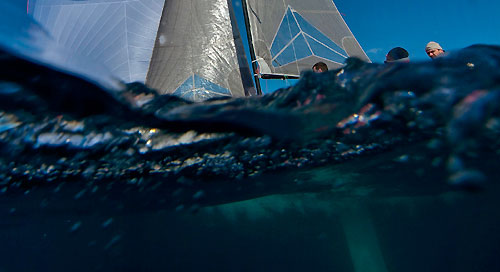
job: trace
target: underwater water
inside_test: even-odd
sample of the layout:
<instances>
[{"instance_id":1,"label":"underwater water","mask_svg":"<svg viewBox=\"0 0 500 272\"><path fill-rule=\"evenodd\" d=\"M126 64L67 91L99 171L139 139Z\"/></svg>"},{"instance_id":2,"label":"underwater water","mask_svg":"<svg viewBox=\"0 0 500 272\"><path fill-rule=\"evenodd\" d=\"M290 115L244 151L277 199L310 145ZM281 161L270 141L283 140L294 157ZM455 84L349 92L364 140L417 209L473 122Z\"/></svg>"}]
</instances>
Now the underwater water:
<instances>
[{"instance_id":1,"label":"underwater water","mask_svg":"<svg viewBox=\"0 0 500 272\"><path fill-rule=\"evenodd\" d=\"M123 215L81 215L77 214L55 215L33 214L27 217L3 216L0 234L2 263L2 271L141 271L195 271L201 269L211 271L302 271L306 270L327 271L440 271L445 270L468 271L494 271L499 267L498 254L500 247L498 231L499 219L497 194L485 193L476 195L453 193L440 196L386 199L381 201L363 199L337 200L330 193L323 196L304 194L269 197L202 209L195 214L166 211L134 213Z\"/></svg>"},{"instance_id":2,"label":"underwater water","mask_svg":"<svg viewBox=\"0 0 500 272\"><path fill-rule=\"evenodd\" d=\"M222 99L193 103L168 95L160 95L140 84L122 84L75 59L73 66L63 66L40 52L49 52L63 58L67 52L49 49L51 43L29 43L40 29L21 20L20 25L27 30L15 43L8 43L17 32L0 31L0 230L0 271L256 271L498 271L500 267L498 162L500 158L500 102L500 47L481 45L468 47L432 62L386 65L364 63L350 58L343 69L321 74L306 73L295 86L261 97Z\"/></svg>"},{"instance_id":3,"label":"underwater water","mask_svg":"<svg viewBox=\"0 0 500 272\"><path fill-rule=\"evenodd\" d=\"M4 75L1 87L0 176L0 271L193 271L202 269L210 271L495 271L500 267L498 256L500 248L498 200L498 138L499 132L498 93L500 48L491 46L473 46L433 62L390 65L365 64L352 58L344 69L322 74L305 74L297 85L264 97L207 101L195 104L168 96L159 96L139 83L115 93L92 85L82 85L82 80L15 58L10 60L24 66L26 78L36 76L39 80L22 80ZM77 96L73 93L72 84L89 90Z\"/></svg>"}]
</instances>

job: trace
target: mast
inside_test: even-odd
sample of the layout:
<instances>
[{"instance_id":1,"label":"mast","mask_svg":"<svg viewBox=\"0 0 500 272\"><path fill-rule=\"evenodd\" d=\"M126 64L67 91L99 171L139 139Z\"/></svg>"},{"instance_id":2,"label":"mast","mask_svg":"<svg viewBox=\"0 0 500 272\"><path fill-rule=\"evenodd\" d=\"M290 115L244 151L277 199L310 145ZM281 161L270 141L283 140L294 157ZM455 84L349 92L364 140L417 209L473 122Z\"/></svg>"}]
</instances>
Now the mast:
<instances>
[{"instance_id":1,"label":"mast","mask_svg":"<svg viewBox=\"0 0 500 272\"><path fill-rule=\"evenodd\" d=\"M262 95L262 91L261 89L259 75L257 72L258 69L256 61L256 57L254 49L252 35L250 26L250 22L248 13L247 4L246 0L241 0L242 2L242 6L245 23L250 54L253 72L257 91L257 95Z\"/></svg>"}]
</instances>

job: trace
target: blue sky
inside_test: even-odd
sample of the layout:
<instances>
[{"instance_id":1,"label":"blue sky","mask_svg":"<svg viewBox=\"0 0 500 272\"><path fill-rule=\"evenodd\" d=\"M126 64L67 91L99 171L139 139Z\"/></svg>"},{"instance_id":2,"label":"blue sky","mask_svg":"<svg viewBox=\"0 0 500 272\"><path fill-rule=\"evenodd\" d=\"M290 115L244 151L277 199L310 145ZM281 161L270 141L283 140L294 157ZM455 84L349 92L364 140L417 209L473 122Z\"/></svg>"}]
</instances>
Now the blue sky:
<instances>
[{"instance_id":1,"label":"blue sky","mask_svg":"<svg viewBox=\"0 0 500 272\"><path fill-rule=\"evenodd\" d=\"M384 61L386 53L392 48L400 46L409 51L411 61L429 61L424 49L426 44L431 40L439 42L445 50L456 50L476 43L495 44L500 45L500 1L490 0L412 0L408 1L394 0L336 0L335 3L356 38L372 61L380 63ZM267 80L262 83L262 88L265 93L270 92L280 87L285 87L295 82L291 81L287 82L280 80ZM241 11L240 0L233 0L237 14ZM239 15L239 23L243 21Z\"/></svg>"}]
</instances>

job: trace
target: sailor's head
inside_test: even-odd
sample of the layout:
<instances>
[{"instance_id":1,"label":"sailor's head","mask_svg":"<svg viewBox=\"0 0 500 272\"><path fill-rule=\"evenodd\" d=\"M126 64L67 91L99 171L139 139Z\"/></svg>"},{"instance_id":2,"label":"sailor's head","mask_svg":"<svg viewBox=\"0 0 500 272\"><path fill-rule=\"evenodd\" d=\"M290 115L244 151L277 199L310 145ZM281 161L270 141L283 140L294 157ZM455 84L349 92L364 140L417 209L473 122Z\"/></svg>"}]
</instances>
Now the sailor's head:
<instances>
[{"instance_id":1,"label":"sailor's head","mask_svg":"<svg viewBox=\"0 0 500 272\"><path fill-rule=\"evenodd\" d=\"M408 51L401 47L397 47L392 49L387 53L385 63L389 63L400 62L406 63L410 62L409 55Z\"/></svg>"},{"instance_id":2,"label":"sailor's head","mask_svg":"<svg viewBox=\"0 0 500 272\"><path fill-rule=\"evenodd\" d=\"M327 65L323 62L319 62L315 64L314 64L312 68L313 72L318 73L320 73L328 71L328 69Z\"/></svg>"},{"instance_id":3,"label":"sailor's head","mask_svg":"<svg viewBox=\"0 0 500 272\"><path fill-rule=\"evenodd\" d=\"M432 59L436 58L444 54L445 51L443 49L439 44L439 43L431 41L426 45L425 50L428 56Z\"/></svg>"}]
</instances>

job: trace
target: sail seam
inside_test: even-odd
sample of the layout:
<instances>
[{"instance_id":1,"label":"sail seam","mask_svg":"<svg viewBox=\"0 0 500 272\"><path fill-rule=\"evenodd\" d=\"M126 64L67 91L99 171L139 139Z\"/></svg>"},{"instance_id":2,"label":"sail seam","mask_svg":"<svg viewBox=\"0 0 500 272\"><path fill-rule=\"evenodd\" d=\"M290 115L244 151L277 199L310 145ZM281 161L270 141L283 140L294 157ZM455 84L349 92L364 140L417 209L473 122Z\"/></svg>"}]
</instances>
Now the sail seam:
<instances>
[{"instance_id":1,"label":"sail seam","mask_svg":"<svg viewBox=\"0 0 500 272\"><path fill-rule=\"evenodd\" d=\"M291 45L297 38L299 36L303 33L299 32L296 36L293 37L291 41L284 46L283 49L282 49L276 54L277 55L270 60L273 61Z\"/></svg>"},{"instance_id":2,"label":"sail seam","mask_svg":"<svg viewBox=\"0 0 500 272\"><path fill-rule=\"evenodd\" d=\"M129 0L127 1L122 1L104 2L99 2L81 3L82 4L71 2L58 4L50 5L43 5L45 6L59 6L57 7L66 6L83 6L91 4L94 5L98 5L117 4L126 4L128 3L140 1L141 0ZM44 4L40 4L42 5Z\"/></svg>"},{"instance_id":3,"label":"sail seam","mask_svg":"<svg viewBox=\"0 0 500 272\"><path fill-rule=\"evenodd\" d=\"M80 49L80 48L83 44L84 40L85 41L90 39L87 39L87 38L93 29L96 25L98 20L93 20L92 24L91 26L87 28L87 31L76 47ZM92 12L93 13L95 12L97 7L94 4L94 8ZM82 50L81 52L83 52ZM102 13L101 14L102 16Z\"/></svg>"},{"instance_id":4,"label":"sail seam","mask_svg":"<svg viewBox=\"0 0 500 272\"><path fill-rule=\"evenodd\" d=\"M118 65L114 66L116 67L112 69L113 72L118 70L120 69L122 65L126 64L129 62L126 60L124 61ZM103 63L106 64L106 62Z\"/></svg>"},{"instance_id":5,"label":"sail seam","mask_svg":"<svg viewBox=\"0 0 500 272\"><path fill-rule=\"evenodd\" d=\"M85 49L87 49L90 56L96 50L101 43L106 37L113 29L112 27L108 32L103 35L103 37L102 37L95 43L94 47L90 47L92 49L88 49L89 48L90 44L90 40L85 46ZM91 40L94 41L94 39L96 36L104 27L111 19L112 18L117 14L118 10L117 8L116 11L110 16L106 16L105 22L102 24L100 28L92 38ZM110 7L109 5L108 8Z\"/></svg>"},{"instance_id":6,"label":"sail seam","mask_svg":"<svg viewBox=\"0 0 500 272\"><path fill-rule=\"evenodd\" d=\"M320 41L314 37L304 32L304 36L305 35L322 45L332 51L345 58L349 57L347 56L346 56L339 52L327 45ZM312 49L311 50L315 56L317 55L312 50ZM308 44L308 45L310 44L306 41Z\"/></svg>"},{"instance_id":7,"label":"sail seam","mask_svg":"<svg viewBox=\"0 0 500 272\"><path fill-rule=\"evenodd\" d=\"M283 16L278 25L278 29L276 31L276 33L275 33L273 38L270 44L274 44L274 42L277 36L281 25L282 25L287 14L288 8L286 8ZM285 3L284 4L285 6Z\"/></svg>"},{"instance_id":8,"label":"sail seam","mask_svg":"<svg viewBox=\"0 0 500 272\"><path fill-rule=\"evenodd\" d=\"M92 8L92 13L90 13L89 14L85 21L85 25L87 25L87 24L90 19L91 14L93 14L94 11L95 13L96 6L94 5L90 8ZM81 38L82 36L81 34L83 33L85 28L83 27L81 27L78 34L74 36ZM78 39L75 39L71 44L69 47L70 48L79 48L74 46ZM80 45L81 41L81 39L79 43Z\"/></svg>"},{"instance_id":9,"label":"sail seam","mask_svg":"<svg viewBox=\"0 0 500 272\"><path fill-rule=\"evenodd\" d=\"M344 65L344 64L339 62L328 59L327 58L315 55L314 55L315 57L325 60L329 62L335 63L340 65Z\"/></svg>"},{"instance_id":10,"label":"sail seam","mask_svg":"<svg viewBox=\"0 0 500 272\"><path fill-rule=\"evenodd\" d=\"M294 12L295 11L289 4L288 9L289 9L294 20L300 31L299 32L300 34L304 33L301 26L296 18ZM292 44L292 46L295 58L297 61L295 61L297 72L300 73L300 70L298 62L297 53L294 44ZM311 54L314 54L307 40L305 41L308 46L309 50L310 50ZM291 32L290 23L289 25L289 30L291 34Z\"/></svg>"},{"instance_id":11,"label":"sail seam","mask_svg":"<svg viewBox=\"0 0 500 272\"><path fill-rule=\"evenodd\" d=\"M301 25L298 21L295 15L295 13L299 14L303 20L309 24L310 26L314 27L314 29L324 36L329 40L335 44L336 44L331 38L316 27L316 25L310 22L296 11L294 13L292 10L292 14L297 22L297 24L299 28L304 34L333 51L346 58L349 56L345 56L337 51L333 49L307 33L302 30L302 26ZM308 43L306 39L306 42L313 55L315 55L311 47L310 46L309 41ZM345 48L343 48L343 45L336 45L342 48L345 52ZM338 10L337 12L331 14L338 14Z\"/></svg>"},{"instance_id":12,"label":"sail seam","mask_svg":"<svg viewBox=\"0 0 500 272\"><path fill-rule=\"evenodd\" d=\"M133 6L127 4L127 6L128 6L133 9L137 12L143 15L147 18L148 18L148 14L146 14L140 10L136 8Z\"/></svg>"},{"instance_id":13,"label":"sail seam","mask_svg":"<svg viewBox=\"0 0 500 272\"><path fill-rule=\"evenodd\" d=\"M65 45L65 46L72 42L73 41L69 41L75 37L71 37L71 34L75 32L75 28L77 27L77 24L75 24L71 27L71 31L67 31L67 33L64 38L64 43L61 36L59 44ZM77 16L77 20L76 20L77 22L79 18L80 19L82 13L80 11ZM71 15L74 11L74 10L72 6L70 8L70 12L69 12ZM64 32L64 31L60 34L62 35Z\"/></svg>"},{"instance_id":14,"label":"sail seam","mask_svg":"<svg viewBox=\"0 0 500 272\"><path fill-rule=\"evenodd\" d=\"M120 36L117 37L115 37L112 41L111 39L109 45L103 48L101 52L102 53L98 55L97 54L95 58L97 59L101 59L101 54L111 46L115 41L120 39ZM121 50L117 50L102 62L106 63L117 55L119 55L119 54ZM127 62L128 60L128 53L127 55Z\"/></svg>"},{"instance_id":15,"label":"sail seam","mask_svg":"<svg viewBox=\"0 0 500 272\"><path fill-rule=\"evenodd\" d=\"M296 60L298 61L302 60L312 57L316 57L321 59L326 60L330 62L335 63L342 65L343 64L335 61L333 61L328 59L320 56L312 55L311 56L307 56Z\"/></svg>"},{"instance_id":16,"label":"sail seam","mask_svg":"<svg viewBox=\"0 0 500 272\"><path fill-rule=\"evenodd\" d=\"M193 90L197 89L195 78L195 75L194 72L192 76Z\"/></svg>"},{"instance_id":17,"label":"sail seam","mask_svg":"<svg viewBox=\"0 0 500 272\"><path fill-rule=\"evenodd\" d=\"M128 73L129 81L131 80L131 76L130 72L131 68L130 63L130 54L128 44L129 43L128 38L128 28L127 11L127 4L124 4L125 26L125 35L126 47L126 51L128 66Z\"/></svg>"}]
</instances>

